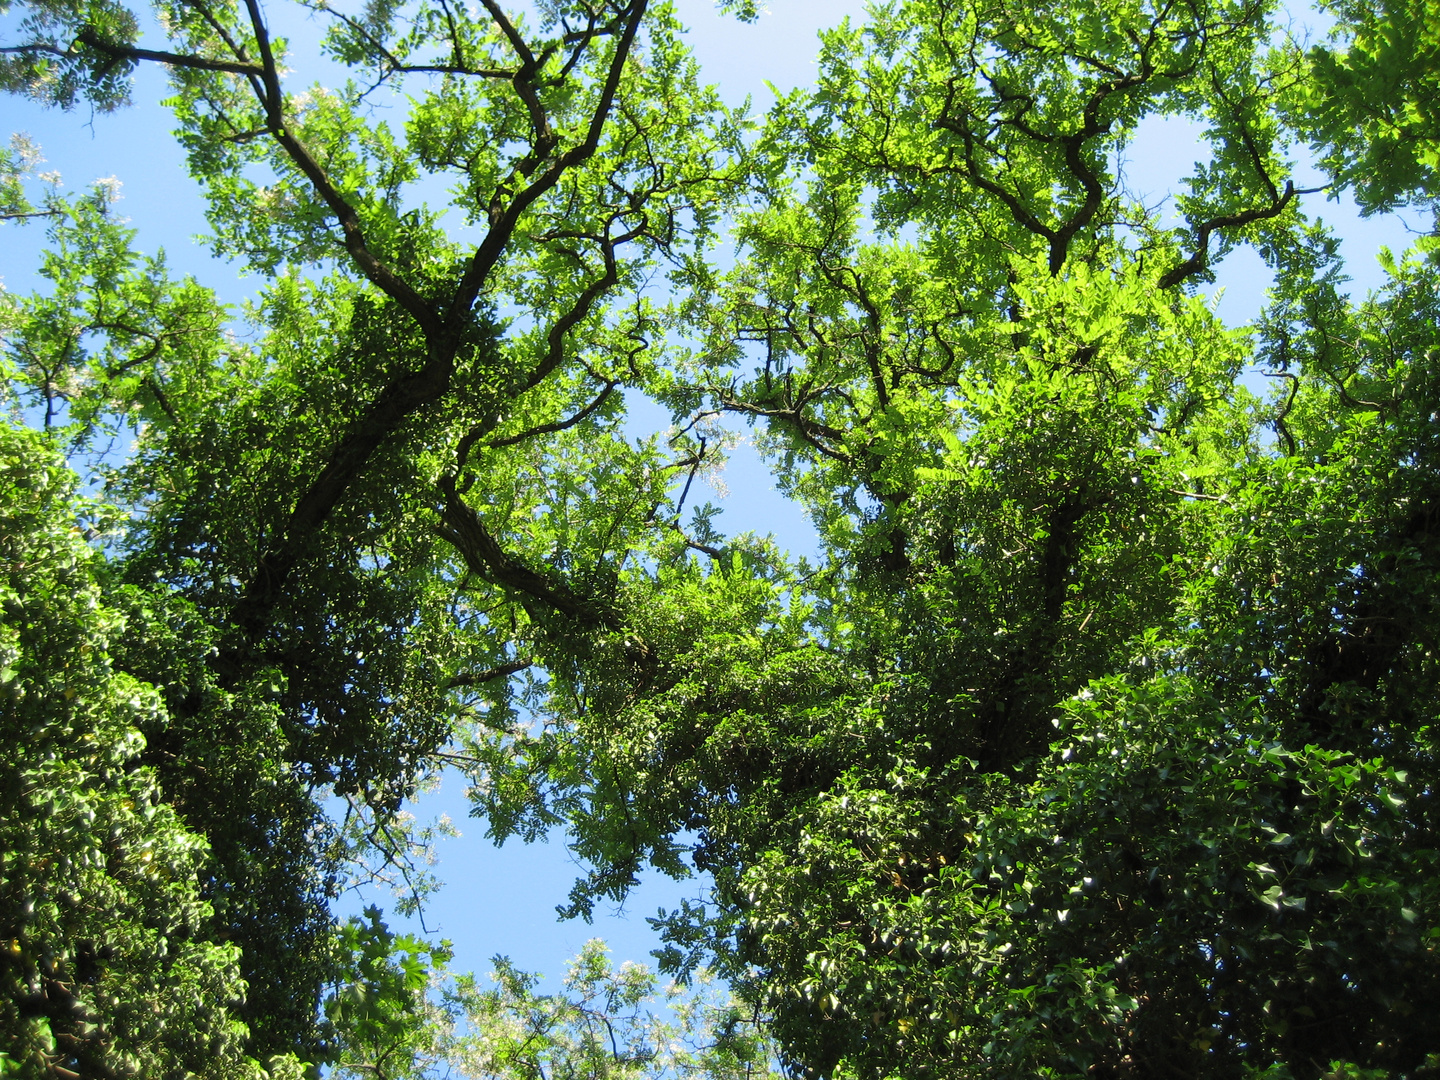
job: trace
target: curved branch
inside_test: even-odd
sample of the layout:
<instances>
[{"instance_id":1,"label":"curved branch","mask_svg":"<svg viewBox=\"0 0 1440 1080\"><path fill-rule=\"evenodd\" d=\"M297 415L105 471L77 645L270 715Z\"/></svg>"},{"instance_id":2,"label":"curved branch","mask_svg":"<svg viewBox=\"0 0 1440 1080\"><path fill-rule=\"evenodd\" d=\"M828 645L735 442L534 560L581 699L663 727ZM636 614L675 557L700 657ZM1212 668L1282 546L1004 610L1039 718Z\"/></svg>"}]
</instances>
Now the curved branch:
<instances>
[{"instance_id":1,"label":"curved branch","mask_svg":"<svg viewBox=\"0 0 1440 1080\"><path fill-rule=\"evenodd\" d=\"M484 445L488 450L513 445L537 436L566 430L579 424L601 407L618 385L616 381L608 381L600 394L577 413L566 420L542 424L514 435L492 440Z\"/></svg>"},{"instance_id":2,"label":"curved branch","mask_svg":"<svg viewBox=\"0 0 1440 1080\"><path fill-rule=\"evenodd\" d=\"M722 396L721 405L727 411L753 416L782 420L790 423L803 438L825 456L848 464L854 461L852 456L828 446L818 440L822 438L843 442L844 432L804 416L799 406L789 409L767 409L762 406Z\"/></svg>"},{"instance_id":3,"label":"curved branch","mask_svg":"<svg viewBox=\"0 0 1440 1080\"><path fill-rule=\"evenodd\" d=\"M533 666L534 661L518 661L509 662L481 672L462 673L452 677L446 684L446 689L456 689L477 686L516 674Z\"/></svg>"},{"instance_id":4,"label":"curved branch","mask_svg":"<svg viewBox=\"0 0 1440 1080\"><path fill-rule=\"evenodd\" d=\"M245 0L256 42L261 54L263 90L261 102L266 114L267 127L277 142L309 181L339 221L346 250L365 277L398 303L419 325L428 338L438 328L436 318L429 304L370 250L356 211L333 184L326 172L309 151L286 127L278 70L265 23L257 0Z\"/></svg>"},{"instance_id":5,"label":"curved branch","mask_svg":"<svg viewBox=\"0 0 1440 1080\"><path fill-rule=\"evenodd\" d=\"M1300 389L1300 379L1289 371L1263 372L1266 377L1287 379L1290 383L1289 392L1284 405L1274 418L1273 423L1278 433L1285 439L1288 457L1294 457L1297 452L1297 444L1286 422Z\"/></svg>"},{"instance_id":6,"label":"curved branch","mask_svg":"<svg viewBox=\"0 0 1440 1080\"><path fill-rule=\"evenodd\" d=\"M623 69L628 60L649 0L635 0L608 71L599 100L592 112L585 141L562 154L533 182L520 191L503 210L493 209L490 230L473 255L445 316L444 332L448 337L457 334L468 319L470 311L490 272L497 263L522 215L537 199L556 184L565 172L589 159L597 150L604 125L613 107ZM535 151L516 166L512 179L530 175L540 159L542 148L546 154L550 148L537 142ZM488 11L495 7L493 0L484 0ZM517 71L517 93L521 92L520 76ZM523 55L531 55L527 47ZM509 21L500 24L504 28Z\"/></svg>"},{"instance_id":7,"label":"curved branch","mask_svg":"<svg viewBox=\"0 0 1440 1080\"><path fill-rule=\"evenodd\" d=\"M347 251L365 277L403 307L428 335L439 327L429 304L369 249L358 215L308 149L286 128L277 66L270 45L269 36L256 0L245 0L262 62L216 60L204 57L123 46L104 41L90 27L80 31L76 40L116 60L151 61L178 67L244 75L258 82L257 95L266 114L267 129L338 219ZM50 47L58 55L71 55Z\"/></svg>"},{"instance_id":8,"label":"curved branch","mask_svg":"<svg viewBox=\"0 0 1440 1080\"><path fill-rule=\"evenodd\" d=\"M533 601L537 601L554 611L587 625L610 625L612 618L589 599L577 596L564 585L554 583L504 550L485 526L476 511L457 494L452 479L442 479L441 484L446 499L437 533L455 549L471 572L484 579L520 594L522 604L530 611Z\"/></svg>"},{"instance_id":9,"label":"curved branch","mask_svg":"<svg viewBox=\"0 0 1440 1080\"><path fill-rule=\"evenodd\" d=\"M1292 181L1287 181L1284 192L1267 207L1256 208L1235 214L1222 215L1203 223L1196 228L1197 245L1193 254L1161 277L1158 284L1160 288L1168 288L1179 284L1190 277L1205 271L1209 260L1208 242L1211 234L1221 229L1240 227L1259 221L1273 218L1282 213L1297 196L1325 191L1325 187L1300 189L1295 188Z\"/></svg>"}]
</instances>

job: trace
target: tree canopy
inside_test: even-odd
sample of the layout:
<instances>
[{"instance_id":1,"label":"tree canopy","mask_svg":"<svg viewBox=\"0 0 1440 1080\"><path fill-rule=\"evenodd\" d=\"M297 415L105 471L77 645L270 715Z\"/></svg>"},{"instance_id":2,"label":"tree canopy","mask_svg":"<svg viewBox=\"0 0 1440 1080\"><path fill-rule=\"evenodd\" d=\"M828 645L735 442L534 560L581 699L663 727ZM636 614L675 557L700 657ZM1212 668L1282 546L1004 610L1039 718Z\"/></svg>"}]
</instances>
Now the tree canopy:
<instances>
[{"instance_id":1,"label":"tree canopy","mask_svg":"<svg viewBox=\"0 0 1440 1080\"><path fill-rule=\"evenodd\" d=\"M177 0L142 13L105 0L22 3L0 50L0 85L63 107L121 108L137 64L167 65L176 133L208 204L212 249L265 282L243 309L135 249L103 186L79 197L34 187L28 142L0 156L0 215L49 229L41 291L0 297L7 403L0 722L16 752L3 777L3 1066L24 1075L426 1075L748 1075L769 1072L767 1043L735 1025L760 1017L789 1073L817 1077L1428 1075L1439 1064L1436 773L1440 294L1433 232L1387 260L1383 291L1347 297L1339 242L1313 217L1322 197L1352 190L1366 211L1434 206L1436 162L1434 5L1332 3L1333 36L1313 47L1288 39L1264 0L908 0L823 35L817 80L755 120L704 86L669 8L643 1L337 3ZM458 766L492 839L562 832L586 869L563 907L573 917L625 896L644 867L713 881L707 900L665 915L662 967L683 979L709 967L739 998L681 1014L693 1055L636 1010L654 982L587 949L564 997L546 998L503 960L496 992L440 979L446 950L329 912L337 888L415 856L401 809L426 778ZM690 505L696 475L723 462L726 423L750 424L782 488L816 523L820 551L797 558L763 536L724 536L713 507ZM1167 118L1197 124L1206 151L1163 216L1127 185L1124 166ZM1227 327L1196 291L1242 243L1264 256L1276 283L1254 326ZM643 395L671 411L669 430L631 439L626 406ZM284 36L297 12L323 24L323 57L296 55ZM104 478L81 499L61 456ZM1295 180L1307 153L1326 171L1324 187Z\"/></svg>"}]
</instances>

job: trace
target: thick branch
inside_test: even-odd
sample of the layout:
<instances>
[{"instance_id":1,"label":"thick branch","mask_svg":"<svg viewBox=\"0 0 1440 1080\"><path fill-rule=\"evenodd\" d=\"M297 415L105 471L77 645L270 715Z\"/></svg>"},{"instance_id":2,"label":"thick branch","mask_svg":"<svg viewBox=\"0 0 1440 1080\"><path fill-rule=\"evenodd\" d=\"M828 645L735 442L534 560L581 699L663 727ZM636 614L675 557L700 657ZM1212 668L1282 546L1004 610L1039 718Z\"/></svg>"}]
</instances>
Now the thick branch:
<instances>
[{"instance_id":1,"label":"thick branch","mask_svg":"<svg viewBox=\"0 0 1440 1080\"><path fill-rule=\"evenodd\" d=\"M114 60L147 61L163 63L175 67L249 75L263 75L261 68L253 63L222 60L199 56L116 45L101 38L93 28L87 27L80 30L75 40L79 43L104 54ZM54 49L49 49L59 55L66 56L71 55Z\"/></svg>"},{"instance_id":2,"label":"thick branch","mask_svg":"<svg viewBox=\"0 0 1440 1080\"><path fill-rule=\"evenodd\" d=\"M279 544L264 554L231 619L252 643L259 638L270 611L283 593L284 584L315 534L376 449L415 411L440 399L448 389L454 366L454 350L443 345L432 347L430 359L421 371L403 376L385 388L362 419L348 432L292 512ZM517 395L537 386L563 362L565 337L589 312L598 298L618 281L618 270L610 244L605 249L606 271L582 292L570 309L550 327L546 356L510 392ZM528 580L523 574L506 581L484 574L489 579L527 591L520 582ZM474 517L452 489L446 496ZM488 550L483 543L471 548L479 553ZM503 561L496 564L502 573L509 573ZM457 535L469 535L462 528Z\"/></svg>"},{"instance_id":3,"label":"thick branch","mask_svg":"<svg viewBox=\"0 0 1440 1080\"><path fill-rule=\"evenodd\" d=\"M534 78L548 61L551 54L550 49L537 57L504 10L493 0L481 0L486 9L521 61L521 67L512 74L512 84L525 106L530 117L533 134L533 145L537 147L550 144L553 140L548 117L540 100L534 84Z\"/></svg>"},{"instance_id":4,"label":"thick branch","mask_svg":"<svg viewBox=\"0 0 1440 1080\"><path fill-rule=\"evenodd\" d=\"M522 602L537 601L554 611L585 624L606 623L609 618L590 601L577 596L563 585L553 584L545 577L505 551L486 528L475 510L461 499L450 482L442 481L446 499L438 534L455 548L471 572L488 581L521 594Z\"/></svg>"},{"instance_id":5,"label":"thick branch","mask_svg":"<svg viewBox=\"0 0 1440 1080\"><path fill-rule=\"evenodd\" d=\"M417 319L429 342L425 366L391 381L345 434L294 507L277 542L263 554L230 618L242 636L221 656L218 665L228 677L239 677L246 655L260 639L289 578L329 516L376 451L411 415L442 398L450 386L456 352L465 335L475 297L504 249L521 214L568 170L594 153L617 90L619 79L645 10L646 0L637 0L590 125L587 141L556 160L540 179L517 195L477 250L440 326L429 305L369 252L356 215L309 152L284 126L278 72L257 0L245 0L265 74L261 97L270 131L341 221L347 249L368 278ZM448 483L442 535L455 546L473 572L570 616L592 623L602 618L595 608L507 555L454 490L453 479ZM550 328L546 353L528 375L507 390L514 396L538 385L563 362L565 338L619 277L612 247L634 237L629 234L604 242L605 271Z\"/></svg>"},{"instance_id":6,"label":"thick branch","mask_svg":"<svg viewBox=\"0 0 1440 1080\"><path fill-rule=\"evenodd\" d=\"M350 428L292 510L279 542L263 554L231 616L231 622L241 629L247 639L238 646L244 650L261 636L269 614L283 593L286 582L312 538L367 463L372 453L416 411L440 398L448 388L453 368L453 356L434 355L420 372L405 375L390 383L374 400L363 417ZM232 654L221 659L224 667L232 667L238 658Z\"/></svg>"},{"instance_id":7,"label":"thick branch","mask_svg":"<svg viewBox=\"0 0 1440 1080\"><path fill-rule=\"evenodd\" d=\"M448 690L477 686L508 677L533 666L533 661L512 661L484 671L464 673L452 677L446 684Z\"/></svg>"},{"instance_id":8,"label":"thick branch","mask_svg":"<svg viewBox=\"0 0 1440 1080\"><path fill-rule=\"evenodd\" d=\"M246 0L246 7L261 56L263 88L262 103L266 114L267 126L277 142L309 181L339 221L347 252L365 277L393 299L414 318L428 337L438 328L431 306L370 251L357 212L332 183L328 175L305 146L286 128L278 70L265 24L257 0Z\"/></svg>"}]
</instances>

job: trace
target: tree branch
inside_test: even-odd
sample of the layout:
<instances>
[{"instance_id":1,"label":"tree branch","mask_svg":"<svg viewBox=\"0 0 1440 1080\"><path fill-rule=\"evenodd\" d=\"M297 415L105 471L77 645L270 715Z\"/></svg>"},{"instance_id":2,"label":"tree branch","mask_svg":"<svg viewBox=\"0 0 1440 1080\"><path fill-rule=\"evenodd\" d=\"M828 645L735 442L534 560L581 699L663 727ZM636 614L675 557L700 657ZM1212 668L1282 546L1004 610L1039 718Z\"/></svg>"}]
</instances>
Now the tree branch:
<instances>
[{"instance_id":1,"label":"tree branch","mask_svg":"<svg viewBox=\"0 0 1440 1080\"><path fill-rule=\"evenodd\" d=\"M554 611L587 625L610 624L611 618L591 601L577 596L563 585L553 584L545 577L505 551L486 528L475 510L462 500L455 490L452 477L440 481L446 499L437 533L458 552L469 570L484 579L521 594L523 604L529 609L531 605L525 601L538 601Z\"/></svg>"},{"instance_id":2,"label":"tree branch","mask_svg":"<svg viewBox=\"0 0 1440 1080\"><path fill-rule=\"evenodd\" d=\"M77 33L75 41L116 60L151 61L176 67L248 75L261 75L261 69L252 63L214 59L190 54L182 54L117 45L106 41L92 28L86 26ZM20 46L0 51L43 51L67 58L73 58L73 50L61 50L54 47Z\"/></svg>"},{"instance_id":3,"label":"tree branch","mask_svg":"<svg viewBox=\"0 0 1440 1080\"><path fill-rule=\"evenodd\" d=\"M599 395L569 419L540 425L513 435L493 440L485 444L485 448L492 449L513 445L537 436L566 430L582 422L603 405L618 384L615 380L609 380Z\"/></svg>"},{"instance_id":4,"label":"tree branch","mask_svg":"<svg viewBox=\"0 0 1440 1080\"><path fill-rule=\"evenodd\" d=\"M635 0L611 64L599 99L592 113L585 141L567 151L534 181L512 199L509 206L492 214L491 228L475 252L445 315L444 332L448 337L457 334L465 322L482 286L504 250L522 214L542 195L556 184L565 172L589 159L598 147L604 124L612 109L624 67L627 62L649 1ZM513 178L530 174L525 170L526 162L517 163ZM504 31L509 24L502 14L496 18ZM485 0L487 10L497 10L493 0ZM522 56L532 56L526 47Z\"/></svg>"},{"instance_id":5,"label":"tree branch","mask_svg":"<svg viewBox=\"0 0 1440 1080\"><path fill-rule=\"evenodd\" d=\"M1204 272L1208 265L1208 242L1211 234L1221 229L1239 227L1259 221L1273 218L1281 214L1295 197L1320 192L1325 188L1296 189L1291 181L1287 181L1283 194L1269 206L1251 209L1237 214L1221 215L1202 224L1196 228L1197 244L1195 252L1186 260L1178 264L1160 278L1159 287L1168 288L1179 284L1191 276Z\"/></svg>"},{"instance_id":6,"label":"tree branch","mask_svg":"<svg viewBox=\"0 0 1440 1080\"><path fill-rule=\"evenodd\" d=\"M511 661L491 669L479 672L463 673L452 677L446 684L446 689L456 689L477 686L516 674L533 666L534 661Z\"/></svg>"},{"instance_id":7,"label":"tree branch","mask_svg":"<svg viewBox=\"0 0 1440 1080\"><path fill-rule=\"evenodd\" d=\"M393 299L414 318L428 338L438 329L437 320L429 304L370 250L356 211L332 183L328 175L305 146L287 129L283 112L283 97L276 63L258 0L244 0L261 56L263 91L261 102L266 114L267 126L276 141L306 177L339 221L347 252L365 277Z\"/></svg>"},{"instance_id":8,"label":"tree branch","mask_svg":"<svg viewBox=\"0 0 1440 1080\"><path fill-rule=\"evenodd\" d=\"M805 417L799 405L790 409L768 409L762 406L741 401L722 395L721 406L728 411L754 416L783 420L791 423L802 437L824 455L841 462L852 463L853 459L850 455L827 446L818 440L822 437L834 441L843 441L844 433L832 427Z\"/></svg>"},{"instance_id":9,"label":"tree branch","mask_svg":"<svg viewBox=\"0 0 1440 1080\"><path fill-rule=\"evenodd\" d=\"M289 576L300 559L311 537L317 532L377 448L415 412L444 395L453 371L453 357L433 357L421 371L404 375L387 385L334 449L321 470L292 509L278 542L263 553L231 616L231 623L241 629L246 639L238 648L246 649L260 638L271 610L279 600ZM238 673L234 666L239 658L232 652L222 655L222 668Z\"/></svg>"}]
</instances>

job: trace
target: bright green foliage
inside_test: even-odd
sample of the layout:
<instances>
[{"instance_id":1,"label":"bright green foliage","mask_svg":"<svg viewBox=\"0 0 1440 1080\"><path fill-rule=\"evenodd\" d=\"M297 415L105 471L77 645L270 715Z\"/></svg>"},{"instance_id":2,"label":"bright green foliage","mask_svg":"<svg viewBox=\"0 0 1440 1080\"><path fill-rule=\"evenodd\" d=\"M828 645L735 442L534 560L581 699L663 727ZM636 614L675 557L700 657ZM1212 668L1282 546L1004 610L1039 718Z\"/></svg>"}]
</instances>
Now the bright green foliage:
<instances>
[{"instance_id":1,"label":"bright green foliage","mask_svg":"<svg viewBox=\"0 0 1440 1080\"><path fill-rule=\"evenodd\" d=\"M217 940L255 943L241 961L252 988L237 1012L250 1021L263 1017L284 1033L250 1048L257 1053L315 1053L306 1041L329 962L327 892L337 868L316 845L327 838L306 779L276 750L283 714L276 704L276 676L268 671L224 686L206 663L219 635L199 604L171 590L154 588L155 576L131 569L128 575L140 591L118 592L112 601L129 618L129 630L111 646L117 665L156 684L168 707L136 720L145 744L139 759L156 771L167 803L181 809L187 825L207 838L209 856L198 880L208 913L203 935ZM83 200L57 203L50 229L52 244L40 272L53 286L44 296L5 298L3 318L13 393L74 450L85 455L103 449L128 425L142 425L153 440L182 424L186 406L213 405L253 376L255 362L223 331L227 313L206 288L169 278L162 260L137 257L128 246L132 233L113 219L103 187ZM151 500L147 492L139 494L137 508ZM308 984L313 997L295 991Z\"/></svg>"},{"instance_id":2,"label":"bright green foliage","mask_svg":"<svg viewBox=\"0 0 1440 1080\"><path fill-rule=\"evenodd\" d=\"M352 919L340 928L338 945L341 957L336 986L325 1002L325 1013L337 1045L333 1076L374 1076L385 1080L422 1076L433 1062L428 1055L439 1039L444 1015L427 1000L432 981L441 977L449 951L407 935L397 937L389 931L376 907L367 908L364 921Z\"/></svg>"},{"instance_id":3,"label":"bright green foliage","mask_svg":"<svg viewBox=\"0 0 1440 1080\"><path fill-rule=\"evenodd\" d=\"M410 937L393 937L372 908L365 923L351 921L341 939L350 959L349 974L326 1004L341 1043L335 1074L340 1077L417 1078L451 1076L488 1080L658 1080L700 1077L709 1080L770 1080L773 1049L744 1005L720 995L703 973L691 991L672 985L661 991L654 974L640 964L611 965L602 942L592 939L572 964L559 994L536 994L539 977L519 971L505 958L497 956L490 989L468 974L451 979L444 967L445 954Z\"/></svg>"},{"instance_id":4,"label":"bright green foliage","mask_svg":"<svg viewBox=\"0 0 1440 1080\"><path fill-rule=\"evenodd\" d=\"M138 256L130 247L135 231L124 227L112 213L116 187L102 182L80 199L50 198L49 245L38 272L49 288L44 295L5 296L0 311L7 349L8 398L38 412L40 425L63 436L72 449L100 449L126 425L168 425L176 418L170 395L191 396L214 367L239 360L239 349L229 348L224 328L228 313L211 292L191 280L173 281L162 258Z\"/></svg>"},{"instance_id":5,"label":"bright green foliage","mask_svg":"<svg viewBox=\"0 0 1440 1080\"><path fill-rule=\"evenodd\" d=\"M76 24L109 41L132 42L138 34L139 24L135 14L117 4L103 0L93 3L45 0L37 4L25 4L19 32L21 40L34 47L22 50L5 49L0 55L0 89L69 108L84 97L104 112L124 103L129 75L134 65L116 64L103 54L83 53L77 57L72 44ZM12 5L8 1L0 10L8 14Z\"/></svg>"},{"instance_id":6,"label":"bright green foliage","mask_svg":"<svg viewBox=\"0 0 1440 1080\"><path fill-rule=\"evenodd\" d=\"M36 166L43 161L37 146L25 135L17 133L10 136L9 147L0 147L0 222L21 221L35 217L49 216L55 211L49 199L42 199L42 206L38 207L30 200L25 190L26 181Z\"/></svg>"},{"instance_id":7,"label":"bright green foliage","mask_svg":"<svg viewBox=\"0 0 1440 1080\"><path fill-rule=\"evenodd\" d=\"M0 1073L7 1075L161 1076L260 1077L263 1071L243 1057L246 1032L234 1009L245 997L237 947L207 938L212 913L198 886L208 846L164 801L153 770L138 766L146 744L140 730L157 728L164 709L156 689L113 666L114 647L121 637L141 631L138 618L102 592L103 561L81 531L86 525L108 527L104 508L75 499L76 479L43 437L5 424L0 430L0 730L6 750L0 814ZM277 1061L275 1075L298 1075L298 1066Z\"/></svg>"}]
</instances>

